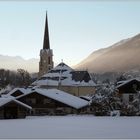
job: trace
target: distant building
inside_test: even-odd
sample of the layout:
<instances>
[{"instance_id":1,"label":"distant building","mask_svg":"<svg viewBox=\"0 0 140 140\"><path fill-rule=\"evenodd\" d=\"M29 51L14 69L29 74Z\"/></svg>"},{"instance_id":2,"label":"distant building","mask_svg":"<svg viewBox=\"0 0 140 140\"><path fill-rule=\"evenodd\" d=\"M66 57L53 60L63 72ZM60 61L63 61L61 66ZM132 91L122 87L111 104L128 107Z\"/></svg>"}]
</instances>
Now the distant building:
<instances>
[{"instance_id":1,"label":"distant building","mask_svg":"<svg viewBox=\"0 0 140 140\"><path fill-rule=\"evenodd\" d=\"M95 89L96 85L92 79L88 71L76 71L69 67L69 66L62 62L54 68L52 69L47 73L42 76L36 81L33 84L32 82L32 86L38 86L42 88L50 89L58 89L69 93L73 95L78 96L90 94L95 92Z\"/></svg>"},{"instance_id":2,"label":"distant building","mask_svg":"<svg viewBox=\"0 0 140 140\"><path fill-rule=\"evenodd\" d=\"M40 50L40 55L39 70L38 77L40 77L45 74L51 69L53 68L53 52L50 48L49 37L48 22L47 18L47 14L46 12L46 16L45 29L44 36L43 49Z\"/></svg>"},{"instance_id":3,"label":"distant building","mask_svg":"<svg viewBox=\"0 0 140 140\"><path fill-rule=\"evenodd\" d=\"M116 87L118 90L118 94L122 100L123 103L129 103L133 102L133 101L135 98L138 92L139 90L140 92L140 81L136 79L131 79L129 80L119 81L117 86Z\"/></svg>"}]
</instances>

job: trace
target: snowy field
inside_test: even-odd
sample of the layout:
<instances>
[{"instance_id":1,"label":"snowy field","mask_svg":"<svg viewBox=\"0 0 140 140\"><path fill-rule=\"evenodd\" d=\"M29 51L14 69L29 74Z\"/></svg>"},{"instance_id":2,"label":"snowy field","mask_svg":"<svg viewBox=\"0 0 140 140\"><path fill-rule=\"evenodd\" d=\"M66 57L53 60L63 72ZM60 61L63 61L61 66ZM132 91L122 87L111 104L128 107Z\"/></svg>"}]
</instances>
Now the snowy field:
<instances>
[{"instance_id":1,"label":"snowy field","mask_svg":"<svg viewBox=\"0 0 140 140\"><path fill-rule=\"evenodd\" d=\"M19 139L23 138L26 139L30 138L34 139L35 138L39 139L41 138L45 138L49 139L49 138L53 139L60 138L68 138L66 139L72 138L76 139L77 138L82 138L86 139L93 138L128 138L126 139L131 138L131 139L136 138L140 138L140 117L104 117L84 116L46 116L42 117L27 117L26 119L8 120L0 120L0 139L8 138Z\"/></svg>"}]
</instances>

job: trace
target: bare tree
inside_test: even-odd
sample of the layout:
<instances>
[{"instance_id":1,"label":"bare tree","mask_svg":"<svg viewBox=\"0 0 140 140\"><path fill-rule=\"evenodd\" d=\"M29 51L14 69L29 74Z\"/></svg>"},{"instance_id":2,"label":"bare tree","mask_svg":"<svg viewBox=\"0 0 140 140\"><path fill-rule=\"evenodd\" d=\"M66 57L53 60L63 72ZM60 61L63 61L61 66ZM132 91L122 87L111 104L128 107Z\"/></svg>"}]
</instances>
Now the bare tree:
<instances>
[{"instance_id":1,"label":"bare tree","mask_svg":"<svg viewBox=\"0 0 140 140\"><path fill-rule=\"evenodd\" d=\"M31 78L29 73L27 73L29 72L23 69L17 69L18 74L19 73L21 80L21 86L28 86L31 82Z\"/></svg>"}]
</instances>

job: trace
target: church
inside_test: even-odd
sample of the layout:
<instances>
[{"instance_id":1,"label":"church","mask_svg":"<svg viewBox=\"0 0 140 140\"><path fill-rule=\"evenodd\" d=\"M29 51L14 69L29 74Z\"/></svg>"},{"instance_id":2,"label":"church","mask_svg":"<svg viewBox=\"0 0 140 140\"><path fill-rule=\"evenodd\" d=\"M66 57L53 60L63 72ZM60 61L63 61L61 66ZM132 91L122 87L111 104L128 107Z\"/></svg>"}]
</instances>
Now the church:
<instances>
[{"instance_id":1,"label":"church","mask_svg":"<svg viewBox=\"0 0 140 140\"><path fill-rule=\"evenodd\" d=\"M39 67L38 78L34 83L33 81L32 85L27 88L16 88L9 92L7 95L0 97L0 119L24 118L28 115L60 115L73 114L82 113L82 114L87 112L89 108L89 101L86 100L79 97L86 95L95 93L95 88L96 86L92 79L90 75L87 71L78 71L73 69L66 64L62 62L55 67L54 68L53 57L53 52L50 47L49 38L48 22L47 17L47 13L46 16L45 29L44 36L43 49L40 50L40 58Z\"/></svg>"},{"instance_id":2,"label":"church","mask_svg":"<svg viewBox=\"0 0 140 140\"><path fill-rule=\"evenodd\" d=\"M38 80L36 80L33 84L32 82L32 86L39 86L39 87L48 89L55 88L69 93L76 96L79 96L91 94L95 92L95 87L96 85L92 79L88 71L78 71L73 69L64 63L62 62L58 65L55 67L54 68L53 56L53 52L51 48L50 49L49 34L49 28L48 23L47 14L46 12L46 16L45 27L44 36L43 49L40 50L40 58L39 67Z\"/></svg>"}]
</instances>

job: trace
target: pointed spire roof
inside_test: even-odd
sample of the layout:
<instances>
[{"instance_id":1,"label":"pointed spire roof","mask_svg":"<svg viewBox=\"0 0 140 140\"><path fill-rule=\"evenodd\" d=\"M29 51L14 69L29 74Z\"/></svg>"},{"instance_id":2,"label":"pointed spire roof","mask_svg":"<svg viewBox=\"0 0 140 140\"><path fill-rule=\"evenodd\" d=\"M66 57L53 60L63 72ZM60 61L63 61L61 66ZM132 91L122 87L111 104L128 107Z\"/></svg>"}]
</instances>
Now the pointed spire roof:
<instances>
[{"instance_id":1,"label":"pointed spire roof","mask_svg":"<svg viewBox=\"0 0 140 140\"><path fill-rule=\"evenodd\" d=\"M44 36L43 49L50 49L49 36L48 24L47 15L47 10L46 12L46 16L45 27Z\"/></svg>"}]
</instances>

